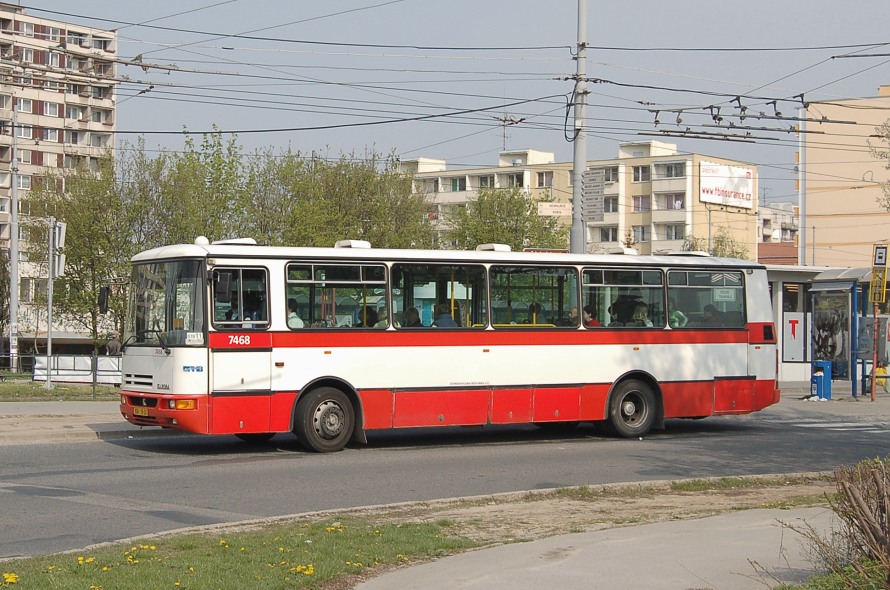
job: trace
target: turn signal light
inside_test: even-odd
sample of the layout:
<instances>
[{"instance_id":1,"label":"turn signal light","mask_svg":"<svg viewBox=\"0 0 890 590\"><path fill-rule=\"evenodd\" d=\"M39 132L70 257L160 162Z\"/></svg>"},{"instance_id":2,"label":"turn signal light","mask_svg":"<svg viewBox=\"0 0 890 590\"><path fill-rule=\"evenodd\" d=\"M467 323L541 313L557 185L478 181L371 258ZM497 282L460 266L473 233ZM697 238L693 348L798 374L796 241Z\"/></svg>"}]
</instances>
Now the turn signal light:
<instances>
[{"instance_id":1,"label":"turn signal light","mask_svg":"<svg viewBox=\"0 0 890 590\"><path fill-rule=\"evenodd\" d=\"M196 406L195 400L186 399L184 400L169 400L168 405L170 409L181 410L194 410Z\"/></svg>"}]
</instances>

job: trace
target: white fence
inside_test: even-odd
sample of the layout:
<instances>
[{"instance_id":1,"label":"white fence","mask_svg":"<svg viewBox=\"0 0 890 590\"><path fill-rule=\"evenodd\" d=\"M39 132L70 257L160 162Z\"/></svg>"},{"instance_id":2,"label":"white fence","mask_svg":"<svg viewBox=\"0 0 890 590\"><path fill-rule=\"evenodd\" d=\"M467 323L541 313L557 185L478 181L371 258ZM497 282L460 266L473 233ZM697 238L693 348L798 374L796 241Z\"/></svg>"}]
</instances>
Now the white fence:
<instances>
[{"instance_id":1,"label":"white fence","mask_svg":"<svg viewBox=\"0 0 890 590\"><path fill-rule=\"evenodd\" d=\"M50 377L52 382L89 383L93 383L93 363L94 357L82 355L52 355L50 366ZM95 356L96 366L96 383L117 385L121 383L120 356L115 356ZM48 364L46 356L34 356L33 381L46 381Z\"/></svg>"}]
</instances>

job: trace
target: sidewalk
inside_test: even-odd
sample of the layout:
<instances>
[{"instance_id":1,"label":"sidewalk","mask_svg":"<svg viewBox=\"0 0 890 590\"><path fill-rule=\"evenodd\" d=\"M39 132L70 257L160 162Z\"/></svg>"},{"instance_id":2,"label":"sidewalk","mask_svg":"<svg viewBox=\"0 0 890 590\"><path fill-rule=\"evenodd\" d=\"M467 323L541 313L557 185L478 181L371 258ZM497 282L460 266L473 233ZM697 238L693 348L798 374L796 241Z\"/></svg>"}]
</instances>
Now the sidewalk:
<instances>
[{"instance_id":1,"label":"sidewalk","mask_svg":"<svg viewBox=\"0 0 890 590\"><path fill-rule=\"evenodd\" d=\"M92 440L107 440L143 436L152 436L165 431L159 428L135 426L125 421L121 415L118 402L41 402L0 402L0 445L30 444Z\"/></svg>"}]
</instances>

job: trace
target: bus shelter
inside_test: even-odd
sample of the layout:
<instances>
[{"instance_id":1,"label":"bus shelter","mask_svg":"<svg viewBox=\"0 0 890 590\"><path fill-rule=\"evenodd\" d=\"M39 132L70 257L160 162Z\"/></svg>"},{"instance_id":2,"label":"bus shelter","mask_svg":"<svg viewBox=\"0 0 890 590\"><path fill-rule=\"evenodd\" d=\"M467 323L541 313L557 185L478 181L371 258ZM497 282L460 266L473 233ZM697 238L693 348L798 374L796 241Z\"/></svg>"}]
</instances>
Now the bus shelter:
<instances>
[{"instance_id":1,"label":"bus shelter","mask_svg":"<svg viewBox=\"0 0 890 590\"><path fill-rule=\"evenodd\" d=\"M808 386L815 368L828 369L833 381L849 381L855 397L858 393L858 385L864 382L871 369L872 356L863 354L864 337L861 329L870 310L867 300L871 270L867 268L838 268L771 265L768 270L774 312L778 328L779 362L778 380L785 384Z\"/></svg>"}]
</instances>

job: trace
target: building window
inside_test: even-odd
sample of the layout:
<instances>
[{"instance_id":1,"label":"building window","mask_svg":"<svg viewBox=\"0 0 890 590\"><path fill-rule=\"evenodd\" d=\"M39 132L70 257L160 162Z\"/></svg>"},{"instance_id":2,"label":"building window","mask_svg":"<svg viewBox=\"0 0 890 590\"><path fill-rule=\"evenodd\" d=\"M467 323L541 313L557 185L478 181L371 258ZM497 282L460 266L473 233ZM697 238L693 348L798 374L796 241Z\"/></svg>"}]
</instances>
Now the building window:
<instances>
[{"instance_id":1,"label":"building window","mask_svg":"<svg viewBox=\"0 0 890 590\"><path fill-rule=\"evenodd\" d=\"M604 212L609 213L618 213L618 199L617 195L612 197L604 197Z\"/></svg>"},{"instance_id":2,"label":"building window","mask_svg":"<svg viewBox=\"0 0 890 590\"><path fill-rule=\"evenodd\" d=\"M33 128L29 125L19 125L16 131L16 136L20 138L29 139L33 138Z\"/></svg>"},{"instance_id":3,"label":"building window","mask_svg":"<svg viewBox=\"0 0 890 590\"><path fill-rule=\"evenodd\" d=\"M17 175L17 185L19 189L28 190L31 188L31 175Z\"/></svg>"},{"instance_id":4,"label":"building window","mask_svg":"<svg viewBox=\"0 0 890 590\"><path fill-rule=\"evenodd\" d=\"M650 242L651 238L651 231L649 226L633 226L633 242L638 243Z\"/></svg>"},{"instance_id":5,"label":"building window","mask_svg":"<svg viewBox=\"0 0 890 590\"><path fill-rule=\"evenodd\" d=\"M101 148L107 146L109 136L97 133L93 133L91 137L91 144L93 147L97 147Z\"/></svg>"},{"instance_id":6,"label":"building window","mask_svg":"<svg viewBox=\"0 0 890 590\"><path fill-rule=\"evenodd\" d=\"M32 150L23 149L21 150L17 150L17 161L22 164L32 164Z\"/></svg>"},{"instance_id":7,"label":"building window","mask_svg":"<svg viewBox=\"0 0 890 590\"><path fill-rule=\"evenodd\" d=\"M68 105L65 110L65 117L68 119L73 119L77 120L81 119L83 115L83 111L80 107Z\"/></svg>"},{"instance_id":8,"label":"building window","mask_svg":"<svg viewBox=\"0 0 890 590\"><path fill-rule=\"evenodd\" d=\"M47 59L47 65L51 67L58 68L60 65L60 54L56 52L49 52Z\"/></svg>"},{"instance_id":9,"label":"building window","mask_svg":"<svg viewBox=\"0 0 890 590\"><path fill-rule=\"evenodd\" d=\"M105 88L99 87L92 87L92 98L96 99L100 99L105 98Z\"/></svg>"},{"instance_id":10,"label":"building window","mask_svg":"<svg viewBox=\"0 0 890 590\"><path fill-rule=\"evenodd\" d=\"M650 182L650 166L633 166L633 182Z\"/></svg>"},{"instance_id":11,"label":"building window","mask_svg":"<svg viewBox=\"0 0 890 590\"><path fill-rule=\"evenodd\" d=\"M600 242L618 242L618 226L607 226L600 228Z\"/></svg>"},{"instance_id":12,"label":"building window","mask_svg":"<svg viewBox=\"0 0 890 590\"><path fill-rule=\"evenodd\" d=\"M22 61L26 63L33 63L34 59L34 53L33 49L26 48L22 50Z\"/></svg>"},{"instance_id":13,"label":"building window","mask_svg":"<svg viewBox=\"0 0 890 590\"><path fill-rule=\"evenodd\" d=\"M64 143L73 144L79 144L81 138L84 134L74 131L66 130L64 134Z\"/></svg>"},{"instance_id":14,"label":"building window","mask_svg":"<svg viewBox=\"0 0 890 590\"><path fill-rule=\"evenodd\" d=\"M633 212L646 212L651 211L651 195L639 195L637 196L633 196Z\"/></svg>"},{"instance_id":15,"label":"building window","mask_svg":"<svg viewBox=\"0 0 890 590\"><path fill-rule=\"evenodd\" d=\"M479 176L479 188L494 188L495 184L493 175Z\"/></svg>"},{"instance_id":16,"label":"building window","mask_svg":"<svg viewBox=\"0 0 890 590\"><path fill-rule=\"evenodd\" d=\"M66 93L71 94L79 94L80 90L80 85L76 84L72 84L68 83L70 84L66 84Z\"/></svg>"},{"instance_id":17,"label":"building window","mask_svg":"<svg viewBox=\"0 0 890 590\"><path fill-rule=\"evenodd\" d=\"M6 110L10 108L12 98L10 95L6 95L0 94L0 109Z\"/></svg>"},{"instance_id":18,"label":"building window","mask_svg":"<svg viewBox=\"0 0 890 590\"><path fill-rule=\"evenodd\" d=\"M110 39L93 38L92 43L92 48L97 49L104 51L108 51L110 43Z\"/></svg>"},{"instance_id":19,"label":"building window","mask_svg":"<svg viewBox=\"0 0 890 590\"><path fill-rule=\"evenodd\" d=\"M16 101L16 111L24 113L33 113L33 103L31 99L19 98Z\"/></svg>"},{"instance_id":20,"label":"building window","mask_svg":"<svg viewBox=\"0 0 890 590\"><path fill-rule=\"evenodd\" d=\"M43 131L43 140L53 142L58 142L58 129L50 128L44 128Z\"/></svg>"},{"instance_id":21,"label":"building window","mask_svg":"<svg viewBox=\"0 0 890 590\"><path fill-rule=\"evenodd\" d=\"M76 45L85 46L87 45L87 39L86 35L81 33L75 32L69 30L67 37L67 43Z\"/></svg>"},{"instance_id":22,"label":"building window","mask_svg":"<svg viewBox=\"0 0 890 590\"><path fill-rule=\"evenodd\" d=\"M618 167L609 167L605 169L605 175L604 182L618 182Z\"/></svg>"},{"instance_id":23,"label":"building window","mask_svg":"<svg viewBox=\"0 0 890 590\"><path fill-rule=\"evenodd\" d=\"M682 224L670 224L664 226L664 240L681 240L685 239L685 226Z\"/></svg>"},{"instance_id":24,"label":"building window","mask_svg":"<svg viewBox=\"0 0 890 590\"><path fill-rule=\"evenodd\" d=\"M55 117L59 117L59 104L45 101L43 104L43 114L47 116Z\"/></svg>"},{"instance_id":25,"label":"building window","mask_svg":"<svg viewBox=\"0 0 890 590\"><path fill-rule=\"evenodd\" d=\"M466 191L466 177L456 177L451 179L451 191L453 192Z\"/></svg>"},{"instance_id":26,"label":"building window","mask_svg":"<svg viewBox=\"0 0 890 590\"><path fill-rule=\"evenodd\" d=\"M104 112L100 110L94 109L92 112L91 118L92 122L96 123L100 123L104 122Z\"/></svg>"},{"instance_id":27,"label":"building window","mask_svg":"<svg viewBox=\"0 0 890 590\"><path fill-rule=\"evenodd\" d=\"M669 194L665 196L665 208L669 210L681 210L685 209L685 194L681 193L677 194Z\"/></svg>"},{"instance_id":28,"label":"building window","mask_svg":"<svg viewBox=\"0 0 890 590\"><path fill-rule=\"evenodd\" d=\"M512 173L507 175L507 186L513 188L524 188L524 173Z\"/></svg>"},{"instance_id":29,"label":"building window","mask_svg":"<svg viewBox=\"0 0 890 590\"><path fill-rule=\"evenodd\" d=\"M22 23L21 28L23 35L29 37L34 37L35 33L34 24L32 23Z\"/></svg>"},{"instance_id":30,"label":"building window","mask_svg":"<svg viewBox=\"0 0 890 590\"><path fill-rule=\"evenodd\" d=\"M58 82L54 81L45 81L43 86L45 90L52 91L58 91L60 86Z\"/></svg>"},{"instance_id":31,"label":"building window","mask_svg":"<svg viewBox=\"0 0 890 590\"><path fill-rule=\"evenodd\" d=\"M536 176L537 180L537 188L543 188L552 186L552 181L553 173L549 171L547 172L537 172Z\"/></svg>"},{"instance_id":32,"label":"building window","mask_svg":"<svg viewBox=\"0 0 890 590\"><path fill-rule=\"evenodd\" d=\"M664 176L666 178L678 178L686 176L685 169L685 161L680 163L673 163L665 165Z\"/></svg>"},{"instance_id":33,"label":"building window","mask_svg":"<svg viewBox=\"0 0 890 590\"><path fill-rule=\"evenodd\" d=\"M50 41L58 42L60 38L61 30L55 27L47 26L45 29L45 38Z\"/></svg>"}]
</instances>

